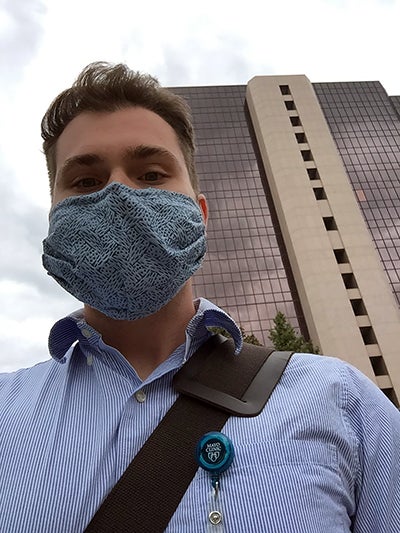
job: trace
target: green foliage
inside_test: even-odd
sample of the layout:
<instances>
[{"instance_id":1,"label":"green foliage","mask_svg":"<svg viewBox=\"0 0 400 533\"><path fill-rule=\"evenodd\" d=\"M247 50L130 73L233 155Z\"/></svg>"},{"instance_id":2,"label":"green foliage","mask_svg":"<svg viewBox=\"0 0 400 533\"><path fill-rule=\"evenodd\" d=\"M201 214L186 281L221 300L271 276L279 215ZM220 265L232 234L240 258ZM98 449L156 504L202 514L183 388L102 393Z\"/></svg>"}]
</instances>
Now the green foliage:
<instances>
[{"instance_id":1,"label":"green foliage","mask_svg":"<svg viewBox=\"0 0 400 533\"><path fill-rule=\"evenodd\" d=\"M231 338L231 336L224 328L220 327L208 327L207 329L211 332L215 334L220 334L228 338Z\"/></svg>"},{"instance_id":2,"label":"green foliage","mask_svg":"<svg viewBox=\"0 0 400 533\"><path fill-rule=\"evenodd\" d=\"M288 321L286 317L282 312L278 312L273 321L275 326L269 331L269 337L275 349L283 351L287 350L302 353L319 353L319 348L313 345L311 341L306 341L303 336L297 334L294 329Z\"/></svg>"},{"instance_id":3,"label":"green foliage","mask_svg":"<svg viewBox=\"0 0 400 533\"><path fill-rule=\"evenodd\" d=\"M247 343L255 345L260 346L262 345L253 333L247 334L246 334L244 330L241 326L240 329L243 336L243 341ZM216 334L220 334L225 336L226 337L230 338L231 336L224 328L218 327L210 327L209 330Z\"/></svg>"},{"instance_id":4,"label":"green foliage","mask_svg":"<svg viewBox=\"0 0 400 533\"><path fill-rule=\"evenodd\" d=\"M259 341L253 333L247 334L241 326L240 329L243 337L243 341L246 343L251 344L258 346L262 346L261 342Z\"/></svg>"}]
</instances>

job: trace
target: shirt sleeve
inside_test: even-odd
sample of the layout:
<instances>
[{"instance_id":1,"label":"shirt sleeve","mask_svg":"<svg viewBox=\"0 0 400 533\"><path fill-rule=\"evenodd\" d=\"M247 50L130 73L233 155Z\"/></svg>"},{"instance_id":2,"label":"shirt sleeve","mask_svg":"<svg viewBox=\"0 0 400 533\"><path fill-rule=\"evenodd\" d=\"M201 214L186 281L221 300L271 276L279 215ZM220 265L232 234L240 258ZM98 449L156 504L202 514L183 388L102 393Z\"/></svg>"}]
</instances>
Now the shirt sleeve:
<instances>
[{"instance_id":1,"label":"shirt sleeve","mask_svg":"<svg viewBox=\"0 0 400 533\"><path fill-rule=\"evenodd\" d=\"M356 488L356 496L357 509L353 521L353 533L400 533L400 412L378 387L356 369L346 364L348 386L346 402L346 412L351 429L356 438L359 452L360 475Z\"/></svg>"}]
</instances>

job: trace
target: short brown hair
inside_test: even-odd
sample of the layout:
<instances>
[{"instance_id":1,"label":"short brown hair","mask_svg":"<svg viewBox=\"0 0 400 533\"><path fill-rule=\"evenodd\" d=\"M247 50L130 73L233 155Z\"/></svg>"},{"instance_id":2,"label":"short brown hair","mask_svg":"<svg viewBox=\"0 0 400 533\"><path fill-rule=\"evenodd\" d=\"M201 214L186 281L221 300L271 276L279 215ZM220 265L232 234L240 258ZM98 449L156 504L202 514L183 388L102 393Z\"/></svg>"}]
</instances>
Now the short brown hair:
<instances>
[{"instance_id":1,"label":"short brown hair","mask_svg":"<svg viewBox=\"0 0 400 533\"><path fill-rule=\"evenodd\" d=\"M47 164L51 191L53 191L56 171L56 143L67 125L79 114L86 111L99 112L111 112L130 107L139 106L154 112L166 121L175 131L186 163L192 185L195 192L199 193L199 186L194 163L195 141L190 108L183 98L160 86L159 82L152 76L131 70L124 64L113 65L105 62L94 62L85 67L72 86L61 93L52 103L42 119L41 130L43 141L43 147Z\"/></svg>"}]
</instances>

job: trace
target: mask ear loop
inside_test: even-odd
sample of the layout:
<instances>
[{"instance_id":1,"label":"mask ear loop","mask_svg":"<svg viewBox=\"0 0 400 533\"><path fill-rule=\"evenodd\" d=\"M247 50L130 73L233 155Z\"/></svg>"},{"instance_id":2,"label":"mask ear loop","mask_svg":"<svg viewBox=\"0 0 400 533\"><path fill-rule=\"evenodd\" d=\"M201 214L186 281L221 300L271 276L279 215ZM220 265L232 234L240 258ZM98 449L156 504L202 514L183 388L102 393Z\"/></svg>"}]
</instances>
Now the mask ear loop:
<instances>
[{"instance_id":1,"label":"mask ear loop","mask_svg":"<svg viewBox=\"0 0 400 533\"><path fill-rule=\"evenodd\" d=\"M202 213L204 223L207 228L209 212L207 200L204 194L200 193L197 198L197 202L199 206Z\"/></svg>"}]
</instances>

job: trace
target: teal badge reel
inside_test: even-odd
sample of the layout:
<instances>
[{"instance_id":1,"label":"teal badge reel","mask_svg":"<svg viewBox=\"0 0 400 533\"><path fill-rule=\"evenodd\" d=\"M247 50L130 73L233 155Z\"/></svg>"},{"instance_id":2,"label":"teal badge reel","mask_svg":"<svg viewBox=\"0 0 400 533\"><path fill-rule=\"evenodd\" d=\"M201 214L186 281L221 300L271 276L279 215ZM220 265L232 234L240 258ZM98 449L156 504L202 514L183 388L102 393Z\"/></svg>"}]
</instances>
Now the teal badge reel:
<instances>
[{"instance_id":1,"label":"teal badge reel","mask_svg":"<svg viewBox=\"0 0 400 533\"><path fill-rule=\"evenodd\" d=\"M196 448L196 458L199 466L210 473L213 487L216 488L220 474L227 470L231 465L234 459L234 448L232 442L227 436L220 432L209 432L201 437Z\"/></svg>"}]
</instances>

